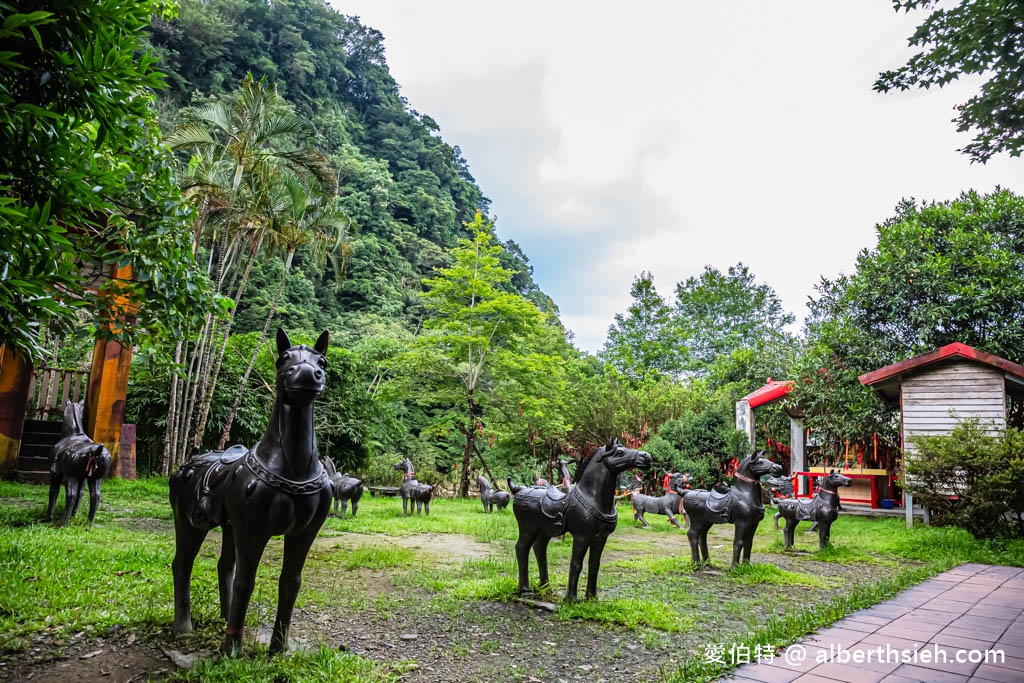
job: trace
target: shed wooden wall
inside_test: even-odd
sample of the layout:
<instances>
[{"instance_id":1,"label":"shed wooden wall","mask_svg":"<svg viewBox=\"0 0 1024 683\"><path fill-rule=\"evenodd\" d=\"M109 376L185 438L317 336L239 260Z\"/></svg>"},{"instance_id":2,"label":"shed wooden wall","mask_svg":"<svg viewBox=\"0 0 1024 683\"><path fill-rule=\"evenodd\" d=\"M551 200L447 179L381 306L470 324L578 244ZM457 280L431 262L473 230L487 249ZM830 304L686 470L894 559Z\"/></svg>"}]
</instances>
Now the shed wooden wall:
<instances>
[{"instance_id":1,"label":"shed wooden wall","mask_svg":"<svg viewBox=\"0 0 1024 683\"><path fill-rule=\"evenodd\" d=\"M916 450L911 437L918 435L937 435L950 433L961 420L972 417L980 418L982 422L992 424L994 429L1004 429L1006 422L1005 380L1002 371L995 368L964 361L928 368L919 374L903 378L901 399L904 451Z\"/></svg>"}]
</instances>

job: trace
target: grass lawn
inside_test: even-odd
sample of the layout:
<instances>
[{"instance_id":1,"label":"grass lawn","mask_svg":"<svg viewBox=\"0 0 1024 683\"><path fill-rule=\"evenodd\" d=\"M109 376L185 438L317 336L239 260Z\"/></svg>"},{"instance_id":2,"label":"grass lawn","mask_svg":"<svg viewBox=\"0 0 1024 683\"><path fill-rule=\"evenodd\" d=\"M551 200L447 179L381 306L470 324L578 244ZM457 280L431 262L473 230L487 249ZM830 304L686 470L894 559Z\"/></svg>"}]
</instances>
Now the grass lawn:
<instances>
[{"instance_id":1,"label":"grass lawn","mask_svg":"<svg viewBox=\"0 0 1024 683\"><path fill-rule=\"evenodd\" d=\"M552 615L514 602L516 525L511 510L485 515L478 500L434 500L431 515L402 517L400 499L363 497L357 519L328 518L307 562L293 626L296 654L270 660L260 645L249 646L249 657L229 661L211 656L221 637L215 566L220 536L212 532L197 561L193 577L193 633L179 638L170 633L173 595L170 570L174 541L165 478L133 482L107 481L95 526L86 527L82 510L69 527L59 529L41 523L47 487L0 482L0 635L4 658L11 666L59 659L77 644L121 633L140 645L202 652L197 669L152 674L190 680L514 680L571 678L568 672L590 678L684 681L708 680L723 671L704 659L705 647L715 643L782 646L825 624L965 561L1024 566L1024 542L983 543L956 529L927 527L906 530L903 520L843 516L832 526L832 547L817 553L817 535L797 532L796 547L787 553L768 515L755 536L754 564L730 570L732 526L715 526L710 537L712 570L693 570L686 537L660 516L650 515L651 530L635 526L627 502L620 507L620 524L606 547L597 601L562 606L571 540L551 542L549 549L553 587L541 597L560 605ZM275 539L264 555L247 621L247 638L273 620L282 543Z\"/></svg>"}]
</instances>

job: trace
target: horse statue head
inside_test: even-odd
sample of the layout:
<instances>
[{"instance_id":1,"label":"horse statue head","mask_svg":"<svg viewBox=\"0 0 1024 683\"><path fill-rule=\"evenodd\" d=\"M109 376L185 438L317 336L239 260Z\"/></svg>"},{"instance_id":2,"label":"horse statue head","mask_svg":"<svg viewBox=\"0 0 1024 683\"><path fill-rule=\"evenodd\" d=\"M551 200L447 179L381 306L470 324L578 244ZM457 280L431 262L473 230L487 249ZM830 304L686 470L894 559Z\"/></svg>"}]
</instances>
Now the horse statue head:
<instances>
[{"instance_id":1,"label":"horse statue head","mask_svg":"<svg viewBox=\"0 0 1024 683\"><path fill-rule=\"evenodd\" d=\"M581 462L577 469L575 480L577 484L582 484L588 471L593 479L593 473L600 467L612 475L617 475L626 470L634 468L649 469L652 464L652 457L646 452L629 448L619 443L616 438L611 438L606 444L595 450L591 457Z\"/></svg>"},{"instance_id":2,"label":"horse statue head","mask_svg":"<svg viewBox=\"0 0 1024 683\"><path fill-rule=\"evenodd\" d=\"M393 469L403 471L407 478L414 474L414 469L412 464L409 458L405 457L398 463L393 466Z\"/></svg>"},{"instance_id":3,"label":"horse statue head","mask_svg":"<svg viewBox=\"0 0 1024 683\"><path fill-rule=\"evenodd\" d=\"M490 484L484 476L480 474L477 479L478 488L482 491L488 491L492 488Z\"/></svg>"},{"instance_id":4,"label":"horse statue head","mask_svg":"<svg viewBox=\"0 0 1024 683\"><path fill-rule=\"evenodd\" d=\"M328 331L323 331L312 349L303 345L293 346L284 330L278 327L276 342L278 357L276 361L277 375L276 387L278 396L287 404L309 404L325 390L326 353L328 342Z\"/></svg>"},{"instance_id":5,"label":"horse statue head","mask_svg":"<svg viewBox=\"0 0 1024 683\"><path fill-rule=\"evenodd\" d=\"M762 476L766 475L779 476L783 471L782 465L771 461L764 455L764 451L758 451L740 462L736 472L737 477L743 479L759 481Z\"/></svg>"},{"instance_id":6,"label":"horse statue head","mask_svg":"<svg viewBox=\"0 0 1024 683\"><path fill-rule=\"evenodd\" d=\"M822 489L831 492L835 492L839 486L848 487L852 486L852 479L844 475L836 469L833 469L828 476L823 478L822 483Z\"/></svg>"}]
</instances>

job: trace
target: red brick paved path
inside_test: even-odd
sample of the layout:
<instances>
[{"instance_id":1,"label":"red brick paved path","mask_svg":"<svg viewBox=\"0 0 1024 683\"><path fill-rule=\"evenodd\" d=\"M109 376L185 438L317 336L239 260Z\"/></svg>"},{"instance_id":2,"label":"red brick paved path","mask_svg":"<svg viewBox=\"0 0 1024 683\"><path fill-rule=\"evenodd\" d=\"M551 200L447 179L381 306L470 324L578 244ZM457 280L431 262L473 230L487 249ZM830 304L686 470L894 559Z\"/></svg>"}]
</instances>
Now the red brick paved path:
<instances>
[{"instance_id":1,"label":"red brick paved path","mask_svg":"<svg viewBox=\"0 0 1024 683\"><path fill-rule=\"evenodd\" d=\"M838 681L853 683L897 683L1024 682L1024 569L967 563L898 594L895 598L853 614L787 648L770 662L765 660L735 668L725 679L740 683L755 681L766 683L834 683ZM990 653L988 664L984 660L986 650L1003 651L1005 659L998 661ZM959 650L962 658L982 661L954 661ZM916 661L905 661L916 652ZM846 649L846 655L839 655L839 648ZM832 661L820 661L832 654ZM807 656L799 663L800 653Z\"/></svg>"}]
</instances>

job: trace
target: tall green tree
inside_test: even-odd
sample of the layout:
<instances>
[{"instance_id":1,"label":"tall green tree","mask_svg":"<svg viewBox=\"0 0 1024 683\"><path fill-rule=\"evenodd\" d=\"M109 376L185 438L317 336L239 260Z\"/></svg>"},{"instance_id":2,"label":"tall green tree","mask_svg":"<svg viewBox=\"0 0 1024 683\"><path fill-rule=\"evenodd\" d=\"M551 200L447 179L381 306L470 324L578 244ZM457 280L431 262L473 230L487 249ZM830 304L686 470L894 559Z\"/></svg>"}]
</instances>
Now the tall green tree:
<instances>
[{"instance_id":1,"label":"tall green tree","mask_svg":"<svg viewBox=\"0 0 1024 683\"><path fill-rule=\"evenodd\" d=\"M919 49L902 67L882 73L873 88L881 92L945 86L963 76L979 75L985 78L978 93L956 108L958 113L954 121L959 131L974 133L975 137L962 151L975 161L984 163L997 153L1006 152L1016 158L1024 148L1024 100L1020 96L1024 75L1024 5L1018 2L983 0L961 0L955 4L933 0L892 0L895 11L931 11L907 42L910 46Z\"/></svg>"},{"instance_id":2,"label":"tall green tree","mask_svg":"<svg viewBox=\"0 0 1024 683\"><path fill-rule=\"evenodd\" d=\"M837 442L867 438L875 431L896 440L897 435L893 414L856 380L860 374L927 352L948 343L961 342L1017 362L1024 362L1024 199L1004 189L985 195L967 191L956 200L932 203L901 202L892 218L877 226L878 244L859 253L853 273L819 284L818 295L811 303L806 349L798 362L801 380L792 396L809 412L807 425Z\"/></svg>"},{"instance_id":3,"label":"tall green tree","mask_svg":"<svg viewBox=\"0 0 1024 683\"><path fill-rule=\"evenodd\" d=\"M676 332L671 309L655 288L651 273L644 271L633 281L630 291L633 300L626 314L616 314L614 324L609 327L607 339L599 355L628 377L639 380L651 377L665 376L670 377L678 376L683 369L686 348L681 346L679 336Z\"/></svg>"},{"instance_id":4,"label":"tall green tree","mask_svg":"<svg viewBox=\"0 0 1024 683\"><path fill-rule=\"evenodd\" d=\"M171 412L167 430L167 459L169 468L181 462L190 451L201 446L229 335L253 264L269 240L284 239L273 227L292 224L278 219L293 209L279 198L289 194L281 191L289 179L304 180L312 190L330 197L336 193L336 179L326 158L316 147L313 127L283 102L273 85L246 75L234 96L182 110L179 124L167 142L175 149L193 153L183 182L198 205L199 218L195 232L195 249L202 247L209 253L208 266L217 294L234 300L221 316L209 315L192 349L185 348L186 342L179 343L174 354L191 369L181 385L173 378Z\"/></svg>"},{"instance_id":5,"label":"tall green tree","mask_svg":"<svg viewBox=\"0 0 1024 683\"><path fill-rule=\"evenodd\" d=\"M436 276L425 280L425 305L431 315L424 321L424 331L415 350L407 359L406 377L413 378L417 401L432 408L434 417L426 432L438 436L459 433L463 440L459 492L462 497L468 496L469 472L477 436L498 417L489 412L498 402L515 402L513 395L519 387L537 388L527 376L551 374L555 359L535 350L545 324L545 317L533 303L518 295L501 290L501 286L511 278L512 272L500 266L501 247L494 243L493 228L478 211L474 220L466 225L472 238L462 239L453 252L453 266L439 269Z\"/></svg>"},{"instance_id":6,"label":"tall green tree","mask_svg":"<svg viewBox=\"0 0 1024 683\"><path fill-rule=\"evenodd\" d=\"M783 308L781 300L769 285L756 282L753 273L741 262L723 273L712 266L706 266L703 273L677 284L675 301L673 309L680 335L680 344L688 349L690 358L687 369L698 375L706 374L710 366L722 355L727 355L738 349L754 347L761 343L786 335L785 327L794 322L794 316Z\"/></svg>"},{"instance_id":7,"label":"tall green tree","mask_svg":"<svg viewBox=\"0 0 1024 683\"><path fill-rule=\"evenodd\" d=\"M180 333L195 313L203 314L205 282L188 257L189 214L173 181L171 158L159 140L153 91L163 85L151 53L142 51L144 31L152 14L170 18L170 4L158 1L93 0L33 1L12 0L0 6L0 173L0 341L39 361L44 353L40 345L42 329L68 330L78 323L80 313L88 313L101 333L121 335L132 344L138 331ZM132 282L111 282L97 290L89 286L92 269L113 264L134 266ZM121 296L139 306L136 317L112 328L106 324L117 313Z\"/></svg>"}]
</instances>

